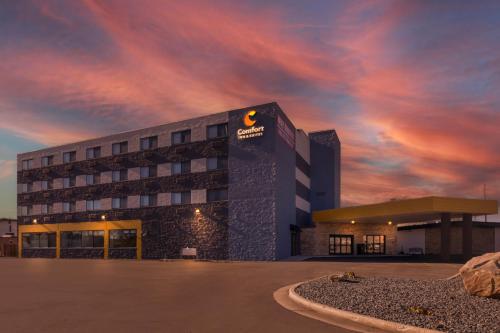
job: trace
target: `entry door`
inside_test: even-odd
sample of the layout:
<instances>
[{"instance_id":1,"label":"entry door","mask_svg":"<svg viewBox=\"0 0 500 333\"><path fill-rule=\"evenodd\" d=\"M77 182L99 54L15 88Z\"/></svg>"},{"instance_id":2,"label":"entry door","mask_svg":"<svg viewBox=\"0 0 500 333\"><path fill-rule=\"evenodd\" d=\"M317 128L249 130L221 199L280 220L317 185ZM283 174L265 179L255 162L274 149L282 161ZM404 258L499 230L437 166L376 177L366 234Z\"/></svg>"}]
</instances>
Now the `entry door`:
<instances>
[{"instance_id":1,"label":"entry door","mask_svg":"<svg viewBox=\"0 0 500 333\"><path fill-rule=\"evenodd\" d=\"M353 254L353 235L330 235L330 244L329 242L330 247L329 251L331 255L349 255Z\"/></svg>"}]
</instances>

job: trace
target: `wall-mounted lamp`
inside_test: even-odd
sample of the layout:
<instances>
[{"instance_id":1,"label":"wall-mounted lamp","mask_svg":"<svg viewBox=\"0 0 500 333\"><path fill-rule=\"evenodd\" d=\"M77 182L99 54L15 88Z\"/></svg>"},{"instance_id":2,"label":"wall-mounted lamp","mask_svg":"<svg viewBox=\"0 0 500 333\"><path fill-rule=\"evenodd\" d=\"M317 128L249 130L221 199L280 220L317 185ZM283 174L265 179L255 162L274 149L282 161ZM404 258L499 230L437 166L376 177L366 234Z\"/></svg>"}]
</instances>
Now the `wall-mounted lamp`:
<instances>
[{"instance_id":1,"label":"wall-mounted lamp","mask_svg":"<svg viewBox=\"0 0 500 333\"><path fill-rule=\"evenodd\" d=\"M106 220L106 215L101 215L101 220L104 220L102 221Z\"/></svg>"},{"instance_id":2,"label":"wall-mounted lamp","mask_svg":"<svg viewBox=\"0 0 500 333\"><path fill-rule=\"evenodd\" d=\"M388 225L392 225L394 223L392 221L388 221Z\"/></svg>"},{"instance_id":3,"label":"wall-mounted lamp","mask_svg":"<svg viewBox=\"0 0 500 333\"><path fill-rule=\"evenodd\" d=\"M353 220L352 219L351 224L355 224L356 222L357 221Z\"/></svg>"},{"instance_id":4,"label":"wall-mounted lamp","mask_svg":"<svg viewBox=\"0 0 500 333\"><path fill-rule=\"evenodd\" d=\"M32 220L33 224L37 224L38 220L37 222L37 219L34 219Z\"/></svg>"},{"instance_id":5,"label":"wall-mounted lamp","mask_svg":"<svg viewBox=\"0 0 500 333\"><path fill-rule=\"evenodd\" d=\"M198 208L196 208L195 211L196 214L199 214L200 213L200 209Z\"/></svg>"}]
</instances>

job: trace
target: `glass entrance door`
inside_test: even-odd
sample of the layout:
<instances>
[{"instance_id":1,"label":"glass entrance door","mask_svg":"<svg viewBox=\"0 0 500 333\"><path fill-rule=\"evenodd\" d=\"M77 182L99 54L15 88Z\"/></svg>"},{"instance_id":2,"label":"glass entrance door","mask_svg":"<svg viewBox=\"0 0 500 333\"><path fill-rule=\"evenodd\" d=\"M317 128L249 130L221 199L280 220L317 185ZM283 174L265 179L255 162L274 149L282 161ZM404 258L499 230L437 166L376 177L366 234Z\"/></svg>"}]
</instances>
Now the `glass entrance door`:
<instances>
[{"instance_id":1,"label":"glass entrance door","mask_svg":"<svg viewBox=\"0 0 500 333\"><path fill-rule=\"evenodd\" d=\"M385 236L383 235L364 235L363 238L365 245L365 253L368 254L385 254Z\"/></svg>"},{"instance_id":2,"label":"glass entrance door","mask_svg":"<svg viewBox=\"0 0 500 333\"><path fill-rule=\"evenodd\" d=\"M330 255L349 255L353 254L353 235L330 235L329 250Z\"/></svg>"}]
</instances>

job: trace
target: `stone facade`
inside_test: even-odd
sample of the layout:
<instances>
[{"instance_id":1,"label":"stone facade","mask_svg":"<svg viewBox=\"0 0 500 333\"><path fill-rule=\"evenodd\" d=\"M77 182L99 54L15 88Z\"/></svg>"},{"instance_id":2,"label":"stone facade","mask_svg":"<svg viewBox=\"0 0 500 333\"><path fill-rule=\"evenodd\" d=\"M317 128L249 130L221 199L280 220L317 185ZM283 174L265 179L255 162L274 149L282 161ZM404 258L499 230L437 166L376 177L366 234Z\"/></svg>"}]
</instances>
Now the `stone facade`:
<instances>
[{"instance_id":1,"label":"stone facade","mask_svg":"<svg viewBox=\"0 0 500 333\"><path fill-rule=\"evenodd\" d=\"M363 235L384 235L386 240L386 250L385 254L390 255L397 255L396 226L383 223L358 223L354 224L348 223L317 223L315 227L307 228L303 228L301 232L301 237L302 255L319 256L325 256L330 255L329 248L329 243L330 235L354 235L354 241L353 254L357 254L357 244L363 244Z\"/></svg>"},{"instance_id":2,"label":"stone facade","mask_svg":"<svg viewBox=\"0 0 500 333\"><path fill-rule=\"evenodd\" d=\"M490 252L495 252L495 228L490 228L480 227L475 223L472 230L472 247L473 255L475 256ZM431 228L426 228L425 233L425 254L436 255L441 253L441 232L439 226ZM462 227L453 222L452 224L450 242L450 255L462 255Z\"/></svg>"}]
</instances>

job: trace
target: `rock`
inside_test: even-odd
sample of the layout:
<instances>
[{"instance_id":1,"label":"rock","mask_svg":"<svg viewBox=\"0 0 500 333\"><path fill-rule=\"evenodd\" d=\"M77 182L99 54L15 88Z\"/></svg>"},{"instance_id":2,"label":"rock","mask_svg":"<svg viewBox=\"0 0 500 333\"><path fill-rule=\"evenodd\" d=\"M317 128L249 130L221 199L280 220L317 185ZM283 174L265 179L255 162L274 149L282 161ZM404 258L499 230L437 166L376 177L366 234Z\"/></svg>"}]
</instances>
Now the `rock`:
<instances>
[{"instance_id":1,"label":"rock","mask_svg":"<svg viewBox=\"0 0 500 333\"><path fill-rule=\"evenodd\" d=\"M359 283L360 281L360 277L356 276L357 275L353 272L346 272L339 274L335 274L329 277L332 282L342 282Z\"/></svg>"},{"instance_id":2,"label":"rock","mask_svg":"<svg viewBox=\"0 0 500 333\"><path fill-rule=\"evenodd\" d=\"M467 292L472 295L485 297L500 298L500 252L488 253L481 256L475 257L468 261L459 271L459 273L462 278L463 284Z\"/></svg>"}]
</instances>

